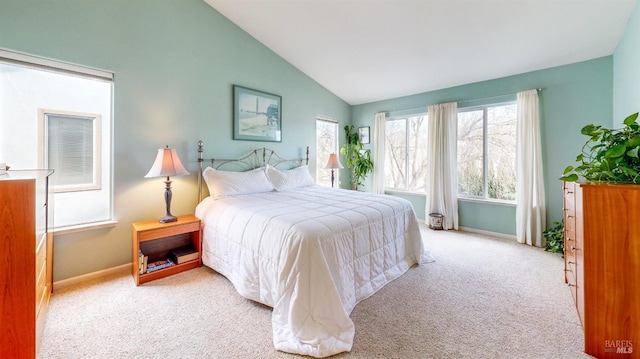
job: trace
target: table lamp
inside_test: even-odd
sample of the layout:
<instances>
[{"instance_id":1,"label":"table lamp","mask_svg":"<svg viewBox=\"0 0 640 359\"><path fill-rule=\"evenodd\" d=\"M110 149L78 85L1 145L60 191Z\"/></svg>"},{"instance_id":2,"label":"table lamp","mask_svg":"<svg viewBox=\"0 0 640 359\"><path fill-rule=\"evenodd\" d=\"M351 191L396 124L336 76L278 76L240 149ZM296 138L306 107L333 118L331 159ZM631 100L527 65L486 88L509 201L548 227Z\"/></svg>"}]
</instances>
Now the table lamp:
<instances>
[{"instance_id":1,"label":"table lamp","mask_svg":"<svg viewBox=\"0 0 640 359\"><path fill-rule=\"evenodd\" d=\"M344 168L339 161L338 157L335 153L331 153L329 157L329 159L325 167L327 169L331 169L331 187L334 187L334 170Z\"/></svg>"},{"instance_id":2,"label":"table lamp","mask_svg":"<svg viewBox=\"0 0 640 359\"><path fill-rule=\"evenodd\" d=\"M166 177L165 184L165 193L166 213L159 221L160 223L177 222L177 217L172 215L170 209L171 201L172 197L170 176L188 175L190 173L183 167L175 149L172 149L167 146L163 149L159 149L153 166L145 176L146 178L157 177Z\"/></svg>"}]
</instances>

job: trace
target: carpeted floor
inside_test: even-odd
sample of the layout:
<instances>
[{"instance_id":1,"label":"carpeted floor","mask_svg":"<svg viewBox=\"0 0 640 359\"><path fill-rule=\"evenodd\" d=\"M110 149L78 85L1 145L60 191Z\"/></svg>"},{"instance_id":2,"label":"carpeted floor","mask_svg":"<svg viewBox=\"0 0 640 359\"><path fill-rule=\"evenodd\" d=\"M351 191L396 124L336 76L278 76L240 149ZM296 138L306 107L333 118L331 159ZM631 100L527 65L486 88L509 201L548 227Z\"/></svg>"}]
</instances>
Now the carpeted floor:
<instances>
[{"instance_id":1,"label":"carpeted floor","mask_svg":"<svg viewBox=\"0 0 640 359\"><path fill-rule=\"evenodd\" d=\"M563 262L561 256L510 241L451 231L432 231L425 228L422 236L437 262L411 268L406 274L386 286L373 296L358 304L351 315L357 329L352 352L337 354L337 358L592 358L583 353L584 338L569 290L563 280ZM293 358L300 356L275 351L272 344L270 308L241 298L225 278L205 266L136 287L130 274L111 276L55 291L52 297L39 355L43 358Z\"/></svg>"}]
</instances>

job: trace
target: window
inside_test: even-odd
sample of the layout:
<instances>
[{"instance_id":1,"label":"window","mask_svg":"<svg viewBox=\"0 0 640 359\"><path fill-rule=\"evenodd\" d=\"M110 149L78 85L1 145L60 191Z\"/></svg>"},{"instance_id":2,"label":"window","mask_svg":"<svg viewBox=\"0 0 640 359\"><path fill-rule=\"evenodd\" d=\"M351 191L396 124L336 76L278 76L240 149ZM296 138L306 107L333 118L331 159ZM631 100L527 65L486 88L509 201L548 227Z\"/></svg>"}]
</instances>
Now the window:
<instances>
[{"instance_id":1,"label":"window","mask_svg":"<svg viewBox=\"0 0 640 359\"><path fill-rule=\"evenodd\" d=\"M54 193L53 199L54 223L56 230L77 226L96 225L112 222L112 117L113 74L107 72L8 51L0 50L0 140L0 159L15 169L51 168L55 171L50 178Z\"/></svg>"},{"instance_id":2,"label":"window","mask_svg":"<svg viewBox=\"0 0 640 359\"><path fill-rule=\"evenodd\" d=\"M516 141L517 107L516 103L461 110L458 114L458 139L457 143L458 171L458 191L461 197L471 197L512 201L516 200Z\"/></svg>"},{"instance_id":3,"label":"window","mask_svg":"<svg viewBox=\"0 0 640 359\"><path fill-rule=\"evenodd\" d=\"M420 115L393 117L387 119L385 133L386 140L385 153L385 188L391 190L401 190L415 192L424 192L426 188L427 154L427 132L428 126L427 121L428 117L425 113Z\"/></svg>"},{"instance_id":4,"label":"window","mask_svg":"<svg viewBox=\"0 0 640 359\"><path fill-rule=\"evenodd\" d=\"M316 184L331 187L331 170L324 168L328 160L331 153L339 154L338 147L338 121L329 119L319 118L316 121ZM338 187L338 170L335 170L334 174L335 178L335 187Z\"/></svg>"},{"instance_id":5,"label":"window","mask_svg":"<svg viewBox=\"0 0 640 359\"><path fill-rule=\"evenodd\" d=\"M54 168L57 179L53 184L54 192L64 192L90 190L97 190L101 189L100 172L100 123L101 116L97 114L85 114L45 110L39 110L39 116L43 143L41 144L44 152L44 168Z\"/></svg>"}]
</instances>

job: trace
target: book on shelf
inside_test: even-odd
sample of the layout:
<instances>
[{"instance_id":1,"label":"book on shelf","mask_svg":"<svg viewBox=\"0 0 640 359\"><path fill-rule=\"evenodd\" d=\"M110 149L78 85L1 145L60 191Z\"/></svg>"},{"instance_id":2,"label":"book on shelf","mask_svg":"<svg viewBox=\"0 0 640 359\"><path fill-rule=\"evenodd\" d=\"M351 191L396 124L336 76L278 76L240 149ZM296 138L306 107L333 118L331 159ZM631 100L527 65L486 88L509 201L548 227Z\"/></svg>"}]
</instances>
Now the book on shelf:
<instances>
[{"instance_id":1,"label":"book on shelf","mask_svg":"<svg viewBox=\"0 0 640 359\"><path fill-rule=\"evenodd\" d=\"M138 261L139 267L139 274L143 274L146 273L147 269L148 260L148 256L144 255L142 251L140 249L139 252L139 263Z\"/></svg>"},{"instance_id":2,"label":"book on shelf","mask_svg":"<svg viewBox=\"0 0 640 359\"><path fill-rule=\"evenodd\" d=\"M175 248L170 251L170 258L177 264L179 264L198 259L199 257L199 253L196 249L189 245L181 247Z\"/></svg>"},{"instance_id":3,"label":"book on shelf","mask_svg":"<svg viewBox=\"0 0 640 359\"><path fill-rule=\"evenodd\" d=\"M150 263L147 264L147 273L149 273L155 271L175 265L174 264L173 260L166 258L168 259L162 260L161 260Z\"/></svg>"}]
</instances>

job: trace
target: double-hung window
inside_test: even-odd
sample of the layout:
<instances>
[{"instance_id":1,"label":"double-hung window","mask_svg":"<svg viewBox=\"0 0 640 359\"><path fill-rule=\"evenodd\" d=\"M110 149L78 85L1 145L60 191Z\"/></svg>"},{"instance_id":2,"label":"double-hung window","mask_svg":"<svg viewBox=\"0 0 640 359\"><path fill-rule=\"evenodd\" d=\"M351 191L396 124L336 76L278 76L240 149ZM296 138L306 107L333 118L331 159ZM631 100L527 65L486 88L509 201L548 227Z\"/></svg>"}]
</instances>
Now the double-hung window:
<instances>
[{"instance_id":1,"label":"double-hung window","mask_svg":"<svg viewBox=\"0 0 640 359\"><path fill-rule=\"evenodd\" d=\"M517 105L513 103L500 104L459 110L458 115L458 138L457 142L458 174L458 192L460 197L512 201L516 200L516 143Z\"/></svg>"},{"instance_id":2,"label":"double-hung window","mask_svg":"<svg viewBox=\"0 0 640 359\"><path fill-rule=\"evenodd\" d=\"M385 132L386 141L385 148L385 189L413 192L425 192L427 164L427 140L428 118L427 114L416 114L416 115L392 117L387 118Z\"/></svg>"}]
</instances>

